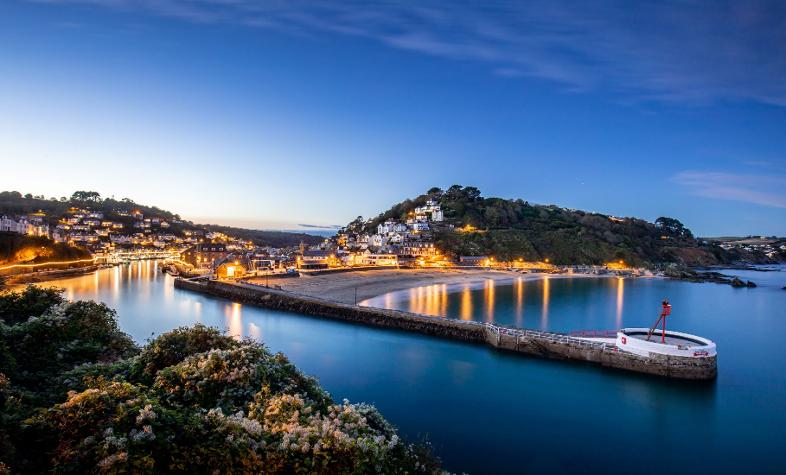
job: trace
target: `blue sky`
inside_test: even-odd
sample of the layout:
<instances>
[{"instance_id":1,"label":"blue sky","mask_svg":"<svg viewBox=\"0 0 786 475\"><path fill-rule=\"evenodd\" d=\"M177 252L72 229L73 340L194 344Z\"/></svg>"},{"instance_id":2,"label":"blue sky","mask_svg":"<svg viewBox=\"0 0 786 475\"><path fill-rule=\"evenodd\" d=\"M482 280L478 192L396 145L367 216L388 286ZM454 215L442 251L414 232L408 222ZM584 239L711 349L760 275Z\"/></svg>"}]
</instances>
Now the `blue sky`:
<instances>
[{"instance_id":1,"label":"blue sky","mask_svg":"<svg viewBox=\"0 0 786 475\"><path fill-rule=\"evenodd\" d=\"M677 217L700 235L786 234L786 5L781 2L638 2L368 2L228 0L5 0L0 5L0 188L60 197L80 188L161 206L195 220L268 228L343 224L358 215L369 216L433 186L475 185L487 196L500 196L653 220L662 215Z\"/></svg>"}]
</instances>

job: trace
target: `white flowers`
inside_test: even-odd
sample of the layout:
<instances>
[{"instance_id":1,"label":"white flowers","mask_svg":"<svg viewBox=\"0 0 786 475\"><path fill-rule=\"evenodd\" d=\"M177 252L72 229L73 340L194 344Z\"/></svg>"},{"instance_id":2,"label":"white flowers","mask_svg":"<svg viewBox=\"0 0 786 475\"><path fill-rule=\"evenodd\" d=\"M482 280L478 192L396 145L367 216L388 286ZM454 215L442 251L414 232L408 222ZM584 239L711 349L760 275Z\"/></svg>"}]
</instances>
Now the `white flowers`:
<instances>
[{"instance_id":1,"label":"white flowers","mask_svg":"<svg viewBox=\"0 0 786 475\"><path fill-rule=\"evenodd\" d=\"M148 425L144 425L141 431L137 431L136 429L132 429L129 434L132 441L139 442L150 441L155 440L156 436L153 432L152 426Z\"/></svg>"},{"instance_id":2,"label":"white flowers","mask_svg":"<svg viewBox=\"0 0 786 475\"><path fill-rule=\"evenodd\" d=\"M266 401L264 413L264 430L275 436L281 436L279 450L306 453L316 453L323 450L350 450L357 449L376 457L381 457L399 444L399 438L391 429L380 432L369 425L367 415L376 411L373 407L365 405L354 405L345 399L341 405L331 405L325 415L318 412L314 413L312 407L308 406L300 395L277 395Z\"/></svg>"},{"instance_id":3,"label":"white flowers","mask_svg":"<svg viewBox=\"0 0 786 475\"><path fill-rule=\"evenodd\" d=\"M136 419L136 424L142 424L146 422L153 422L156 418L156 413L152 409L152 405L146 404L144 408L140 410L138 415Z\"/></svg>"}]
</instances>

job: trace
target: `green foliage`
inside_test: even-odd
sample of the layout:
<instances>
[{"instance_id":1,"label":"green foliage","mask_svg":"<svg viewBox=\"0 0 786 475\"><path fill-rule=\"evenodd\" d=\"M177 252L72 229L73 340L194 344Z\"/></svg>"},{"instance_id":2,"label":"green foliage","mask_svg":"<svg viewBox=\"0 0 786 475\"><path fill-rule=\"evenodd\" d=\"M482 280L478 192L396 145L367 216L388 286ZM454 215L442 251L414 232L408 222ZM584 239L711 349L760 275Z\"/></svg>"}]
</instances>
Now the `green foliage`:
<instances>
[{"instance_id":1,"label":"green foliage","mask_svg":"<svg viewBox=\"0 0 786 475\"><path fill-rule=\"evenodd\" d=\"M203 325L176 329L149 342L141 353L117 327L114 311L94 302L65 302L58 292L40 292L30 288L23 292L0 296L0 308L7 309L9 315L31 315L26 319L15 317L0 325L7 354L16 361L8 373L0 375L0 468L29 473L164 473L438 473L440 468L427 445L408 445L371 405L335 404L315 380L300 373L283 354L271 354L262 344L252 341L237 341Z\"/></svg>"},{"instance_id":2,"label":"green foliage","mask_svg":"<svg viewBox=\"0 0 786 475\"><path fill-rule=\"evenodd\" d=\"M144 347L138 357L133 359L132 368L134 378L149 385L153 383L155 377L159 371L178 364L190 356L216 349L221 350L235 348L240 344L236 341L223 335L217 329L198 324L190 328L181 327L161 335Z\"/></svg>"},{"instance_id":3,"label":"green foliage","mask_svg":"<svg viewBox=\"0 0 786 475\"><path fill-rule=\"evenodd\" d=\"M32 316L40 316L51 307L63 303L62 290L55 288L44 288L31 285L19 292L11 292L4 294L0 300L0 320L8 325L14 325L25 321Z\"/></svg>"},{"instance_id":4,"label":"green foliage","mask_svg":"<svg viewBox=\"0 0 786 475\"><path fill-rule=\"evenodd\" d=\"M172 223L173 220L181 221L179 215L156 207L139 204L128 198L117 200L113 198L101 198L97 192L89 191L77 191L69 199L49 200L32 196L23 196L18 192L1 191L0 196L0 214L25 214L42 210L46 214L50 225L56 225L59 218L66 215L71 207L87 207L102 212L107 219L124 224L126 231L131 230L134 219L128 216L122 216L120 212L140 211L146 216L156 216L168 221L170 225L166 232L181 236L186 229L204 229L221 232L239 238L249 240L260 246L286 247L298 245L301 241L310 246L324 241L322 237L304 233L292 233L288 232L255 230L215 225L196 225L190 222L180 224ZM3 243L0 239L0 260L2 260Z\"/></svg>"},{"instance_id":5,"label":"green foliage","mask_svg":"<svg viewBox=\"0 0 786 475\"><path fill-rule=\"evenodd\" d=\"M100 193L93 191L77 191L72 194L71 199L72 201L81 202L88 202L97 203L101 201Z\"/></svg>"},{"instance_id":6,"label":"green foliage","mask_svg":"<svg viewBox=\"0 0 786 475\"><path fill-rule=\"evenodd\" d=\"M30 308L17 311L16 315L31 315L27 318L8 319L13 324L0 326L0 339L7 355L0 363L0 370L20 387L34 392L46 401L58 396L59 389L59 376L78 365L96 362L110 362L136 354L138 349L129 336L120 331L117 325L115 312L103 304L85 301L72 303L63 301L59 295L30 286L23 293L13 292L0 298L0 305L9 308L19 307L21 303L30 302Z\"/></svg>"},{"instance_id":7,"label":"green foliage","mask_svg":"<svg viewBox=\"0 0 786 475\"><path fill-rule=\"evenodd\" d=\"M622 259L631 264L646 266L664 262L701 262L706 264L716 262L725 254L718 246L701 244L694 239L691 232L675 219L662 217L654 224L640 219L632 218L619 219L600 214L543 205L534 205L519 199L483 198L477 188L454 185L444 191L434 187L425 195L399 203L369 222L365 231L373 231L377 225L387 219L403 219L409 211L431 199L437 200L443 209L445 222L433 224L435 241L443 251L456 257L463 255L490 255L504 262L515 259L536 260L548 258L555 264L601 264ZM477 228L475 232L460 232L456 230L467 225ZM691 251L673 253L674 249Z\"/></svg>"},{"instance_id":8,"label":"green foliage","mask_svg":"<svg viewBox=\"0 0 786 475\"><path fill-rule=\"evenodd\" d=\"M170 401L181 405L208 408L217 407L230 412L240 409L262 388L266 394L296 393L305 395L310 401L315 401L321 406L325 406L329 398L316 384L313 380L304 376L281 354L271 355L261 344L247 342L236 348L225 350L216 349L190 356L182 362L159 371L154 384L155 388L167 394Z\"/></svg>"},{"instance_id":9,"label":"green foliage","mask_svg":"<svg viewBox=\"0 0 786 475\"><path fill-rule=\"evenodd\" d=\"M663 217L659 217L655 222L656 226L664 230L668 235L686 239L693 239L693 235L691 231L684 226L679 220L673 218Z\"/></svg>"},{"instance_id":10,"label":"green foliage","mask_svg":"<svg viewBox=\"0 0 786 475\"><path fill-rule=\"evenodd\" d=\"M287 247L298 246L302 241L307 245L314 245L323 242L324 238L319 236L303 233L261 230L255 230L210 224L203 226L208 230L222 233L251 241L258 246Z\"/></svg>"}]
</instances>

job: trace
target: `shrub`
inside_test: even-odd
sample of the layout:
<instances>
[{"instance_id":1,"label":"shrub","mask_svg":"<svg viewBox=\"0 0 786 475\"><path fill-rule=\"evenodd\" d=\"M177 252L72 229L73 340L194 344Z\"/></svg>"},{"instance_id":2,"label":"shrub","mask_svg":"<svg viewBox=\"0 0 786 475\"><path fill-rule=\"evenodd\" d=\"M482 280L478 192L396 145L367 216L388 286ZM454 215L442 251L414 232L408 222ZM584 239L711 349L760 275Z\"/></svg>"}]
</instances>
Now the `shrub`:
<instances>
[{"instance_id":1,"label":"shrub","mask_svg":"<svg viewBox=\"0 0 786 475\"><path fill-rule=\"evenodd\" d=\"M10 317L0 324L0 369L9 368L9 373L0 373L0 472L117 473L369 473L438 473L440 465L427 446L402 443L395 430L371 405L335 404L313 378L304 375L281 354L271 354L260 342L237 341L201 325L173 330L151 341L141 352L127 335L118 330L115 311L95 302L64 302L59 292L39 292L29 288L22 293L0 295L0 306Z\"/></svg>"},{"instance_id":2,"label":"shrub","mask_svg":"<svg viewBox=\"0 0 786 475\"><path fill-rule=\"evenodd\" d=\"M156 375L160 370L177 364L192 355L205 352L214 349L225 349L236 348L239 344L236 340L221 334L218 330L198 324L190 328L181 327L161 335L150 342L134 361L132 371L135 379L151 385Z\"/></svg>"}]
</instances>

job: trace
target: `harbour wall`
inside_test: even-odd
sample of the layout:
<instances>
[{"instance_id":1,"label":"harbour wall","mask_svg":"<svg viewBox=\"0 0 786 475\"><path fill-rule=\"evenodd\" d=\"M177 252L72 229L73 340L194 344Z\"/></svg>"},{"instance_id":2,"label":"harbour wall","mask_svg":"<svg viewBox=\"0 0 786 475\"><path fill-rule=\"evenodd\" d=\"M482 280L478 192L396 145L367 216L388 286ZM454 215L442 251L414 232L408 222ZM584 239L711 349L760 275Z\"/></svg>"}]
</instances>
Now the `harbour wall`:
<instances>
[{"instance_id":1,"label":"harbour wall","mask_svg":"<svg viewBox=\"0 0 786 475\"><path fill-rule=\"evenodd\" d=\"M586 362L613 368L666 377L693 380L709 380L717 377L717 357L690 358L661 355L645 357L619 350L615 345L554 333L505 327L487 323L434 317L396 310L384 309L344 304L251 284L213 281L195 281L184 279L175 279L175 287L270 309L292 312L373 326L418 333L479 344L486 344L498 349L538 357Z\"/></svg>"}]
</instances>

